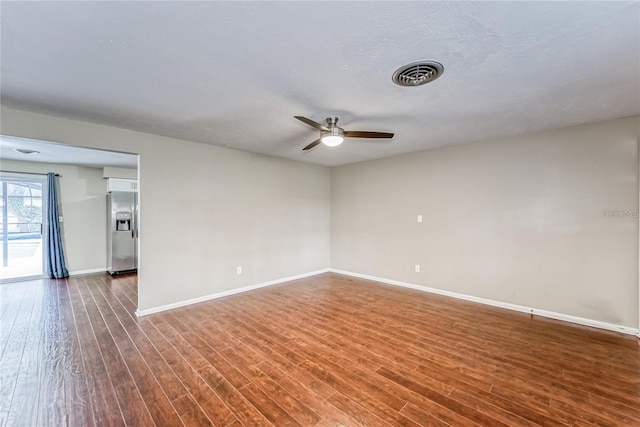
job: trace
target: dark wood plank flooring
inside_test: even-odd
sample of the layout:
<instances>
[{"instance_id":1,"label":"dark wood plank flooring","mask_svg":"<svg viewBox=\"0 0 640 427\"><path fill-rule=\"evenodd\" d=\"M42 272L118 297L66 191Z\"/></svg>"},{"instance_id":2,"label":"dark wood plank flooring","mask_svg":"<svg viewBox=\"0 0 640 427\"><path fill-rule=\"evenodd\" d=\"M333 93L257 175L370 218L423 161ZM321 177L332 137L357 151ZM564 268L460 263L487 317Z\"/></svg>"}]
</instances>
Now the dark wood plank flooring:
<instances>
[{"instance_id":1,"label":"dark wood plank flooring","mask_svg":"<svg viewBox=\"0 0 640 427\"><path fill-rule=\"evenodd\" d=\"M60 280L44 280L0 285L0 423L4 426L208 426L429 426L640 425L640 347L636 338L333 274L326 274L136 319L136 275L115 278L99 274Z\"/></svg>"}]
</instances>

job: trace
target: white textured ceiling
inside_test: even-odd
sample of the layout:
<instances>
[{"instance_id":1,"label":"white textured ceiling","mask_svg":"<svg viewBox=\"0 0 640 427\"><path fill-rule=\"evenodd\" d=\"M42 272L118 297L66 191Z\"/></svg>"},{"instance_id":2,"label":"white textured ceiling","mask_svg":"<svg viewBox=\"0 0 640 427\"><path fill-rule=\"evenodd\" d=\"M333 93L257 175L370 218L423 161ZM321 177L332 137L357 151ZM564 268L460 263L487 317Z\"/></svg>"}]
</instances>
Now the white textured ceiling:
<instances>
[{"instance_id":1,"label":"white textured ceiling","mask_svg":"<svg viewBox=\"0 0 640 427\"><path fill-rule=\"evenodd\" d=\"M5 160L15 160L42 163L73 164L74 165L97 168L107 166L127 168L137 168L138 155L117 152L76 147L64 144L56 144L44 141L35 140L4 135L0 135L0 159ZM36 153L25 154L18 151L19 149L36 151Z\"/></svg>"},{"instance_id":2,"label":"white textured ceiling","mask_svg":"<svg viewBox=\"0 0 640 427\"><path fill-rule=\"evenodd\" d=\"M336 165L432 148L640 114L640 2L222 2L1 2L1 90L2 102L8 106L325 165ZM321 145L307 153L300 150L319 134L293 118L300 114L318 121L335 114L346 129L396 132L393 140L349 140L333 150ZM445 65L444 75L433 83L415 88L393 86L390 75L401 65L421 59L437 60Z\"/></svg>"}]
</instances>

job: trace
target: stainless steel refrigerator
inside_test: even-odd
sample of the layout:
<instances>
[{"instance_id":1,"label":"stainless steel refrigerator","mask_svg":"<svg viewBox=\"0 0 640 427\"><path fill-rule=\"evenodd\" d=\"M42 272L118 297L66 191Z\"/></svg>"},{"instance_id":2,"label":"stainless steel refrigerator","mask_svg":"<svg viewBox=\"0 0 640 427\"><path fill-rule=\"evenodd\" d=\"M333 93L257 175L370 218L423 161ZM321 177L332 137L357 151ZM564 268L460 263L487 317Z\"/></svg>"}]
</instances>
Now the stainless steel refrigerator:
<instances>
[{"instance_id":1,"label":"stainless steel refrigerator","mask_svg":"<svg viewBox=\"0 0 640 427\"><path fill-rule=\"evenodd\" d=\"M138 257L137 254L138 233L137 226L138 222L137 213L137 208L138 204L136 192L127 192L113 191L107 194L107 270L111 275L128 272L133 272L137 270Z\"/></svg>"}]
</instances>

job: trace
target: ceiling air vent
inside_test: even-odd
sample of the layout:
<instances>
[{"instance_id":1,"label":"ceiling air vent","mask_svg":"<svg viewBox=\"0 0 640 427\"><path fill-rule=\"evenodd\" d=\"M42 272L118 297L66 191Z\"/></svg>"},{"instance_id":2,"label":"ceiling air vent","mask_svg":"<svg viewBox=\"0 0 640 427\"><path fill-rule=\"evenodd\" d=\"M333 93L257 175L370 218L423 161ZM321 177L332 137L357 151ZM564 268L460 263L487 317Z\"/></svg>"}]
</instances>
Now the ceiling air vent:
<instances>
[{"instance_id":1,"label":"ceiling air vent","mask_svg":"<svg viewBox=\"0 0 640 427\"><path fill-rule=\"evenodd\" d=\"M444 68L439 62L426 60L412 63L399 68L393 75L392 79L397 85L409 87L423 85L436 79L442 75Z\"/></svg>"}]
</instances>

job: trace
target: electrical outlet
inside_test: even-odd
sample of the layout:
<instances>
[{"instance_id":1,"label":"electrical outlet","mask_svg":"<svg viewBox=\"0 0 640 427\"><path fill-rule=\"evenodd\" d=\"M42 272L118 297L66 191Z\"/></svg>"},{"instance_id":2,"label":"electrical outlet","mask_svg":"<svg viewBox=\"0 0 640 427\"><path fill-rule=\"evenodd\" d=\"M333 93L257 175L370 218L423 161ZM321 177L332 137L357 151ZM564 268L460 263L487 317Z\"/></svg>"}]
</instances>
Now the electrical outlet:
<instances>
[{"instance_id":1,"label":"electrical outlet","mask_svg":"<svg viewBox=\"0 0 640 427\"><path fill-rule=\"evenodd\" d=\"M242 267L237 267L236 270L237 275L241 275L242 273Z\"/></svg>"},{"instance_id":2,"label":"electrical outlet","mask_svg":"<svg viewBox=\"0 0 640 427\"><path fill-rule=\"evenodd\" d=\"M421 271L421 268L419 264L416 264L415 267L415 272L418 273Z\"/></svg>"},{"instance_id":3,"label":"electrical outlet","mask_svg":"<svg viewBox=\"0 0 640 427\"><path fill-rule=\"evenodd\" d=\"M423 219L422 215L417 215L417 221L418 223L422 223Z\"/></svg>"}]
</instances>

